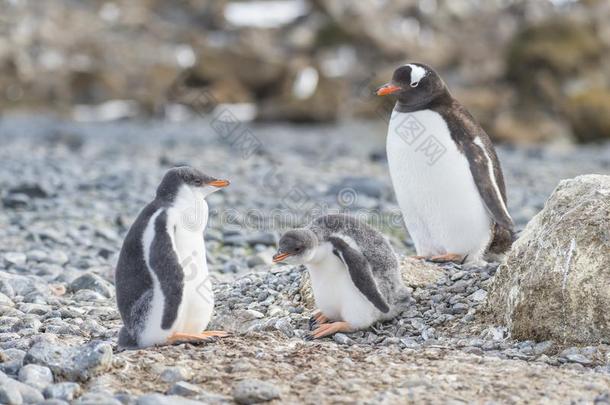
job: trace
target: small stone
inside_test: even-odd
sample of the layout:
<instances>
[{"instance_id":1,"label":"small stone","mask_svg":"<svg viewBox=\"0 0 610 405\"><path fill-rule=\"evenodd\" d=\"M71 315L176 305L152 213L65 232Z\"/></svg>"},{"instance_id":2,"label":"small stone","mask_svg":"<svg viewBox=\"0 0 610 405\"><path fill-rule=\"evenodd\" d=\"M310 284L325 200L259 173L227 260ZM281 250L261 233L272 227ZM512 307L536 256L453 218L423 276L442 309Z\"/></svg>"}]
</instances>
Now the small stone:
<instances>
[{"instance_id":1,"label":"small stone","mask_svg":"<svg viewBox=\"0 0 610 405\"><path fill-rule=\"evenodd\" d=\"M236 273L240 270L240 265L239 261L235 260L231 260L225 263L224 264L222 270L223 273Z\"/></svg>"},{"instance_id":2,"label":"small stone","mask_svg":"<svg viewBox=\"0 0 610 405\"><path fill-rule=\"evenodd\" d=\"M348 195L355 194L356 196L363 195L377 199L383 198L389 191L388 186L374 178L370 177L363 177L350 176L342 178L340 182L330 187L326 195L332 195L337 196L337 199L345 199Z\"/></svg>"},{"instance_id":3,"label":"small stone","mask_svg":"<svg viewBox=\"0 0 610 405\"><path fill-rule=\"evenodd\" d=\"M476 302L481 302L485 300L487 296L487 291L486 291L482 289L478 289L478 290L471 294L468 298Z\"/></svg>"},{"instance_id":4,"label":"small stone","mask_svg":"<svg viewBox=\"0 0 610 405\"><path fill-rule=\"evenodd\" d=\"M223 243L228 246L246 246L247 242L245 236L240 234L231 234L227 235L225 234L223 238Z\"/></svg>"},{"instance_id":5,"label":"small stone","mask_svg":"<svg viewBox=\"0 0 610 405\"><path fill-rule=\"evenodd\" d=\"M23 367L19 372L18 376L20 381L33 387L39 390L43 390L47 386L53 383L53 376L51 370L47 367L34 364L28 364Z\"/></svg>"},{"instance_id":6,"label":"small stone","mask_svg":"<svg viewBox=\"0 0 610 405\"><path fill-rule=\"evenodd\" d=\"M78 291L74 294L72 298L76 301L81 302L90 302L103 301L108 298L97 292L87 289L83 289Z\"/></svg>"},{"instance_id":7,"label":"small stone","mask_svg":"<svg viewBox=\"0 0 610 405\"><path fill-rule=\"evenodd\" d=\"M280 391L276 386L270 383L253 379L247 379L239 382L233 387L233 397L235 401L241 404L252 404L270 401L271 400L280 398Z\"/></svg>"},{"instance_id":8,"label":"small stone","mask_svg":"<svg viewBox=\"0 0 610 405\"><path fill-rule=\"evenodd\" d=\"M481 338L485 339L486 340L492 340L496 341L500 340L504 340L507 334L507 329L504 327L488 327L488 328L484 330L481 334Z\"/></svg>"},{"instance_id":9,"label":"small stone","mask_svg":"<svg viewBox=\"0 0 610 405\"><path fill-rule=\"evenodd\" d=\"M47 198L49 195L49 193L43 185L35 183L25 183L18 185L9 189L9 194L22 194L27 196L31 198Z\"/></svg>"},{"instance_id":10,"label":"small stone","mask_svg":"<svg viewBox=\"0 0 610 405\"><path fill-rule=\"evenodd\" d=\"M592 360L583 355L579 353L570 353L564 356L563 356L568 362L581 364L582 365L588 365L592 364Z\"/></svg>"},{"instance_id":11,"label":"small stone","mask_svg":"<svg viewBox=\"0 0 610 405\"><path fill-rule=\"evenodd\" d=\"M546 353L551 349L554 345L553 341L543 341L545 342L541 342L534 345L533 350L534 354L539 355Z\"/></svg>"},{"instance_id":12,"label":"small stone","mask_svg":"<svg viewBox=\"0 0 610 405\"><path fill-rule=\"evenodd\" d=\"M173 383L190 379L190 372L186 369L182 367L175 366L171 367L168 367L162 370L160 374L160 379L164 382L169 383Z\"/></svg>"},{"instance_id":13,"label":"small stone","mask_svg":"<svg viewBox=\"0 0 610 405\"><path fill-rule=\"evenodd\" d=\"M68 255L64 252L59 250L55 250L50 253L47 257L45 261L56 264L61 266L62 265L66 264L69 260L69 259Z\"/></svg>"},{"instance_id":14,"label":"small stone","mask_svg":"<svg viewBox=\"0 0 610 405\"><path fill-rule=\"evenodd\" d=\"M20 405L23 403L23 399L19 391L15 386L11 385L5 385L0 379L0 403L10 405Z\"/></svg>"},{"instance_id":15,"label":"small stone","mask_svg":"<svg viewBox=\"0 0 610 405\"><path fill-rule=\"evenodd\" d=\"M156 393L157 394L150 394L144 395L139 397L137 401L137 405L201 405L201 402L185 398L179 396L173 395L168 396Z\"/></svg>"},{"instance_id":16,"label":"small stone","mask_svg":"<svg viewBox=\"0 0 610 405\"><path fill-rule=\"evenodd\" d=\"M87 273L72 281L69 285L69 290L73 292L86 289L96 292L107 298L111 298L113 294L113 290L111 284L99 276L93 273Z\"/></svg>"},{"instance_id":17,"label":"small stone","mask_svg":"<svg viewBox=\"0 0 610 405\"><path fill-rule=\"evenodd\" d=\"M257 232L245 236L245 242L252 246L259 244L262 245L275 246L277 242L277 238L275 233L271 232Z\"/></svg>"},{"instance_id":18,"label":"small stone","mask_svg":"<svg viewBox=\"0 0 610 405\"><path fill-rule=\"evenodd\" d=\"M344 345L350 345L354 343L352 339L346 335L342 333L337 333L333 335L333 339L337 344Z\"/></svg>"},{"instance_id":19,"label":"small stone","mask_svg":"<svg viewBox=\"0 0 610 405\"><path fill-rule=\"evenodd\" d=\"M466 271L459 271L455 273L450 277L451 281L455 281L459 280L464 277L467 273Z\"/></svg>"},{"instance_id":20,"label":"small stone","mask_svg":"<svg viewBox=\"0 0 610 405\"><path fill-rule=\"evenodd\" d=\"M202 390L197 386L193 384L183 381L179 381L172 386L167 392L168 395L189 396L193 396L200 393Z\"/></svg>"},{"instance_id":21,"label":"small stone","mask_svg":"<svg viewBox=\"0 0 610 405\"><path fill-rule=\"evenodd\" d=\"M17 390L21 396L24 403L34 403L38 404L44 400L44 398L40 391L28 385L16 380L6 377L0 377L0 386L11 387Z\"/></svg>"},{"instance_id":22,"label":"small stone","mask_svg":"<svg viewBox=\"0 0 610 405\"><path fill-rule=\"evenodd\" d=\"M10 348L0 352L0 371L10 374L17 374L23 365L23 360L27 352L16 348Z\"/></svg>"},{"instance_id":23,"label":"small stone","mask_svg":"<svg viewBox=\"0 0 610 405\"><path fill-rule=\"evenodd\" d=\"M457 303L453 305L454 314L455 313L465 313L468 311L469 307L467 304L463 303Z\"/></svg>"},{"instance_id":24,"label":"small stone","mask_svg":"<svg viewBox=\"0 0 610 405\"><path fill-rule=\"evenodd\" d=\"M28 206L30 199L27 195L20 193L13 193L9 194L2 198L2 203L5 208L14 209L24 208Z\"/></svg>"},{"instance_id":25,"label":"small stone","mask_svg":"<svg viewBox=\"0 0 610 405\"><path fill-rule=\"evenodd\" d=\"M289 337L295 336L294 335L294 329L291 323L290 318L286 317L277 320L274 324L274 329L275 329L281 332L285 335Z\"/></svg>"},{"instance_id":26,"label":"small stone","mask_svg":"<svg viewBox=\"0 0 610 405\"><path fill-rule=\"evenodd\" d=\"M38 262L45 261L48 256L46 252L41 250L31 250L27 252L27 256L28 260L32 260Z\"/></svg>"},{"instance_id":27,"label":"small stone","mask_svg":"<svg viewBox=\"0 0 610 405\"><path fill-rule=\"evenodd\" d=\"M247 263L248 267L252 268L261 265L272 265L272 259L273 253L267 250L263 250L248 258Z\"/></svg>"},{"instance_id":28,"label":"small stone","mask_svg":"<svg viewBox=\"0 0 610 405\"><path fill-rule=\"evenodd\" d=\"M72 405L122 405L122 402L115 398L103 393L94 392L90 393L87 393L81 396L75 401L72 402Z\"/></svg>"},{"instance_id":29,"label":"small stone","mask_svg":"<svg viewBox=\"0 0 610 405\"><path fill-rule=\"evenodd\" d=\"M18 252L6 252L3 257L6 263L10 265L23 266L27 261L27 257L24 253Z\"/></svg>"},{"instance_id":30,"label":"small stone","mask_svg":"<svg viewBox=\"0 0 610 405\"><path fill-rule=\"evenodd\" d=\"M81 389L79 384L72 382L62 382L47 386L44 390L44 394L45 398L58 399L68 401L72 401L80 393Z\"/></svg>"}]
</instances>

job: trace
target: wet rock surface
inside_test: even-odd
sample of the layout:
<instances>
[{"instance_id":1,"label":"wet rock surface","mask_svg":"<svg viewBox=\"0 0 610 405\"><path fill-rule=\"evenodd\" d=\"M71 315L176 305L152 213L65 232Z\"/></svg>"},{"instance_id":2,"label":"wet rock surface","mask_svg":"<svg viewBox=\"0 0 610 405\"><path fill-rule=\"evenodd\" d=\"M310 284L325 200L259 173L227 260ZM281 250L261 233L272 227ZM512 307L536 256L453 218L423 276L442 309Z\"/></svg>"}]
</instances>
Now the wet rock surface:
<instances>
[{"instance_id":1,"label":"wet rock surface","mask_svg":"<svg viewBox=\"0 0 610 405\"><path fill-rule=\"evenodd\" d=\"M383 159L370 159L371 151L383 148L384 123L329 127L249 126L262 145L261 152L243 157L242 149L226 142L205 119L186 124L125 122L102 125L75 124L42 117L4 118L0 123L0 189L4 197L11 188L44 180L47 196L28 199L27 206L4 206L0 214L0 394L5 402L38 404L45 399L81 403L231 403L239 398L285 402L361 401L368 403L429 400L564 401L570 399L591 402L605 398L610 382L609 346L600 342L574 347L552 338L540 341L515 339L502 323L490 323L480 313L498 271L498 263L477 266L435 265L403 258L403 279L412 291L414 305L391 322L375 324L371 329L311 342L304 341L314 303L304 270L297 267L269 265L275 237L285 228L299 225L318 209L351 212L387 234L396 250L403 257L414 252L393 198L387 166ZM121 323L114 300L113 270L124 234L171 163L189 163L232 181L231 187L208 198L211 211L206 243L216 299L215 317L209 328L233 331L233 336L201 345L191 344L118 352L115 343ZM610 144L595 147L543 148L498 148L509 189L509 208L520 230L542 207L559 180L587 172L610 173ZM50 133L69 133L81 139L77 150ZM263 392L236 389L245 380L265 382ZM367 201L374 201L374 209L363 207Z\"/></svg>"}]
</instances>

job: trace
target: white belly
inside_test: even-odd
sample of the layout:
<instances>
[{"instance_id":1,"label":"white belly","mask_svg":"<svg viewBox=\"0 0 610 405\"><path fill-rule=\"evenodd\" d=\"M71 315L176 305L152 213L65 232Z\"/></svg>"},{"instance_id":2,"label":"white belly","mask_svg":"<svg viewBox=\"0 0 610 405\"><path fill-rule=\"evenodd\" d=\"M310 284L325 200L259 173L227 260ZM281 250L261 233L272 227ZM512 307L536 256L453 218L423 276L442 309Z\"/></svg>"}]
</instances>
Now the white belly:
<instances>
[{"instance_id":1,"label":"white belly","mask_svg":"<svg viewBox=\"0 0 610 405\"><path fill-rule=\"evenodd\" d=\"M352 281L346 266L334 254L330 253L322 260L315 263L307 263L307 267L311 278L312 288L317 308L325 315L334 321L345 321L352 327L356 329L366 328L379 319L381 313L357 288ZM333 250L328 246L321 246L322 249Z\"/></svg>"},{"instance_id":2,"label":"white belly","mask_svg":"<svg viewBox=\"0 0 610 405\"><path fill-rule=\"evenodd\" d=\"M396 196L407 228L416 248L418 255L430 256L448 253L469 254L469 260L476 260L481 256L490 241L491 233L491 221L473 179L466 156L462 154L452 140L446 123L438 113L430 110L424 110L411 113L392 112L387 139L388 164Z\"/></svg>"},{"instance_id":3,"label":"white belly","mask_svg":"<svg viewBox=\"0 0 610 405\"><path fill-rule=\"evenodd\" d=\"M194 229L183 226L177 226L175 236L175 248L184 273L184 287L182 301L179 309L177 321L174 326L176 331L186 333L200 333L206 328L211 319L214 303L214 297L206 259L206 253L203 235L203 229Z\"/></svg>"}]
</instances>

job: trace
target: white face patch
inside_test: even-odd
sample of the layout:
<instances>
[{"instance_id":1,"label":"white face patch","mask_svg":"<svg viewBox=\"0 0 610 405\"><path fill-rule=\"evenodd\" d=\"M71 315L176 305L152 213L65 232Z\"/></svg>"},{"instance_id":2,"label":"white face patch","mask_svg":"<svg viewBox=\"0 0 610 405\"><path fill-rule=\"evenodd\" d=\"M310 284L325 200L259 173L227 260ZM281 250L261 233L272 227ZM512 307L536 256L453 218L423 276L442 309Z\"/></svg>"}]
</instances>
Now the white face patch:
<instances>
[{"instance_id":1,"label":"white face patch","mask_svg":"<svg viewBox=\"0 0 610 405\"><path fill-rule=\"evenodd\" d=\"M404 66L409 66L411 69L411 84L410 82L411 87L417 87L417 86L422 78L426 76L427 72L424 68L414 64L408 64Z\"/></svg>"}]
</instances>

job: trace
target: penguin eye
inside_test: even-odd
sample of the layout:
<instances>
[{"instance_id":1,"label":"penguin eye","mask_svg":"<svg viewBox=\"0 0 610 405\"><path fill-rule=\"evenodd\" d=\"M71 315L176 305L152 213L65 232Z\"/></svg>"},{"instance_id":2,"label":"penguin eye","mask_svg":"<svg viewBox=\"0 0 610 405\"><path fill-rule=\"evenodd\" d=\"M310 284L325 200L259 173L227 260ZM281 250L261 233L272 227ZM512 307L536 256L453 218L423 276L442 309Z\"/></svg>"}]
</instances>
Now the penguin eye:
<instances>
[{"instance_id":1,"label":"penguin eye","mask_svg":"<svg viewBox=\"0 0 610 405\"><path fill-rule=\"evenodd\" d=\"M196 179L195 178L194 183L197 186L201 186L202 182L202 180L200 179Z\"/></svg>"},{"instance_id":2,"label":"penguin eye","mask_svg":"<svg viewBox=\"0 0 610 405\"><path fill-rule=\"evenodd\" d=\"M301 251L303 249L300 247L296 247L295 249L295 253L296 251L297 253Z\"/></svg>"}]
</instances>

